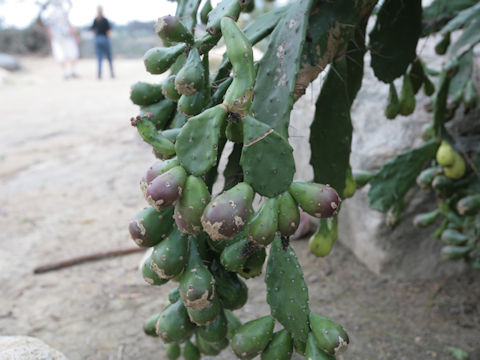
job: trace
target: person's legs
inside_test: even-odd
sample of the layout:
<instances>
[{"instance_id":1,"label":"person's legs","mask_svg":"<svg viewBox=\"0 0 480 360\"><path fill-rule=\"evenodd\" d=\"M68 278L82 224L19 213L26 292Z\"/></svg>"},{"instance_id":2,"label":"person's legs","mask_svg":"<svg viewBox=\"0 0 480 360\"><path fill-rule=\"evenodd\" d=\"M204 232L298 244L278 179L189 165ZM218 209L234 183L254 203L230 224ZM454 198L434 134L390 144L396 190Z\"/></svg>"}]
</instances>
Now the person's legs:
<instances>
[{"instance_id":1,"label":"person's legs","mask_svg":"<svg viewBox=\"0 0 480 360\"><path fill-rule=\"evenodd\" d=\"M98 79L101 79L102 73L102 69L103 51L100 37L96 36L95 39L95 49L97 57L97 66L98 70L97 75Z\"/></svg>"},{"instance_id":2,"label":"person's legs","mask_svg":"<svg viewBox=\"0 0 480 360\"><path fill-rule=\"evenodd\" d=\"M110 41L107 37L106 39L105 48L106 56L108 60L110 69L110 74L113 79L115 77L114 74L112 57Z\"/></svg>"}]
</instances>

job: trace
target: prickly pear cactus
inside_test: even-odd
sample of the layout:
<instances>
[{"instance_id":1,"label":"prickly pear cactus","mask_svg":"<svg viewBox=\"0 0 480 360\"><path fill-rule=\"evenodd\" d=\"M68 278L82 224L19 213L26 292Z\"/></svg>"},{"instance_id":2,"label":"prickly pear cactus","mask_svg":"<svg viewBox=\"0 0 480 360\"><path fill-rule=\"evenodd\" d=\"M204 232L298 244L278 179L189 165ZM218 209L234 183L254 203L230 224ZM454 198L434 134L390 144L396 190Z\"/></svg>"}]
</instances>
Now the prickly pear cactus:
<instances>
[{"instance_id":1,"label":"prickly pear cactus","mask_svg":"<svg viewBox=\"0 0 480 360\"><path fill-rule=\"evenodd\" d=\"M422 25L421 0L385 1L381 5L370 37L366 36L366 25L377 0L295 1L254 18L243 28L236 21L255 8L254 0L223 0L214 8L209 0L199 10L200 0L178 0L176 15L160 18L154 29L165 45L148 50L144 57L146 71L152 74L165 74L154 84L139 82L132 86L130 99L141 108L131 119L141 138L152 147L156 160L140 181L140 187L149 206L135 216L128 229L137 246L154 248L141 271L147 284L160 286L170 281L178 282L162 312L153 315L146 320L144 330L147 335L161 338L167 345L166 358L200 359L202 355L214 356L230 345L237 358L290 359L294 350L310 359L333 359L348 346L349 338L343 327L331 319L310 310L308 290L301 267L289 240L299 225L301 209L321 222L309 242L313 255L323 257L331 252L338 233L341 199L353 196L356 190L370 182L368 202L374 208L400 217L405 193L417 182L423 189L435 189L439 199L439 208L416 217L416 225L426 227L444 218L436 234L445 245L442 254L449 259L466 259L472 266L480 268L480 205L478 173L480 166L480 151L465 149L447 130L446 123L462 102L469 110L477 105L478 92L471 78L474 58L472 48L480 39L472 35L480 12L478 5L453 8L449 14L453 19L442 29L431 29L431 10L424 13L429 25ZM352 133L350 110L362 83L365 52L371 51L373 72L391 88L385 113L388 119L411 114L416 108L415 94L422 88L433 100L433 118L422 145L393 158L375 173L352 169L349 162ZM288 137L291 108L308 86L328 65L329 69L318 98L310 135L311 157L314 179L294 180L295 163ZM270 313L244 324L231 312L243 307L248 300L247 279L261 275L266 261L265 282ZM441 71L433 72L416 54L416 45L420 36L439 30L445 35L437 51L450 57ZM224 171L224 189L219 193L210 193L218 175L218 164L227 143L234 143ZM226 51L218 68L213 66L208 54L223 37ZM254 63L252 46L264 39L268 41L267 50L258 62ZM451 44L450 32L463 27L466 34ZM198 37L195 33L198 14L206 33ZM393 81L400 77L404 80L399 95ZM262 200L257 207L252 206L255 195ZM402 41L407 51L400 50Z\"/></svg>"}]
</instances>

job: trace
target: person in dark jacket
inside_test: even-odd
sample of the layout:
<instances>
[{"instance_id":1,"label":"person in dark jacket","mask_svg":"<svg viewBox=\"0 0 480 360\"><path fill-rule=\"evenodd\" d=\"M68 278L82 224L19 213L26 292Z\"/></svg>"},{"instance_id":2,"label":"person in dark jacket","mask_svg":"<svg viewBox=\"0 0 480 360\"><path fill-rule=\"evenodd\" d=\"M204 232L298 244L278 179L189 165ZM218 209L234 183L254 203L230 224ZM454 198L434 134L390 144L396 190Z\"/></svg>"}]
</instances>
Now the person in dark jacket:
<instances>
[{"instance_id":1,"label":"person in dark jacket","mask_svg":"<svg viewBox=\"0 0 480 360\"><path fill-rule=\"evenodd\" d=\"M100 5L97 9L97 16L94 20L92 25L90 29L95 32L95 37L94 41L95 47L98 63L98 79L102 79L102 61L104 56L106 57L109 63L110 69L110 74L113 79L114 77L113 65L110 41L111 26L109 22L103 15L103 10Z\"/></svg>"}]
</instances>

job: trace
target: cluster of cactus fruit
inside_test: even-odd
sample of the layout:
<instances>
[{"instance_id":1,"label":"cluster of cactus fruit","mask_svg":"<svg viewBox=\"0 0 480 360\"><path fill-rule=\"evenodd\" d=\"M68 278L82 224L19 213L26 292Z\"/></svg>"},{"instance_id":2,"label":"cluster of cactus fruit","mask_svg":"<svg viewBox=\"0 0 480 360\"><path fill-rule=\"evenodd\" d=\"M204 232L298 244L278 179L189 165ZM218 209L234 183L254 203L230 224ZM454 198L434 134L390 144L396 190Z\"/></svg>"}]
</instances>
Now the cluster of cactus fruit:
<instances>
[{"instance_id":1,"label":"cluster of cactus fruit","mask_svg":"<svg viewBox=\"0 0 480 360\"><path fill-rule=\"evenodd\" d=\"M140 107L140 113L130 120L144 141L149 144L158 160L148 169L140 184L149 207L139 212L129 226L130 234L138 246L153 248L142 268L145 281L156 286L175 280L179 285L171 291L164 311L151 316L144 324L144 333L161 338L167 345L167 358L178 359L183 345L184 359L199 359L202 355L217 355L230 344L236 357L247 360L261 354L262 359L290 359L294 349L309 359L332 359L348 345L348 335L339 324L310 310L308 292L299 263L288 240L300 223L300 209L319 219L318 229L309 241L311 252L318 256L328 256L337 237L340 197L352 197L357 188L370 184L368 199L371 208L390 213L394 223L403 209L403 197L417 179L422 186L435 188L439 195L439 209L430 214L419 216L417 223L424 227L442 214L445 219L438 234L448 245L444 253L451 258L464 257L477 268L480 260L478 240L480 200L478 196L479 182L474 162L466 163L464 157L473 155L455 151L445 125L462 101L472 109L478 96L467 68L473 63L472 37L460 37L463 46L439 44L439 53L453 46L452 58L439 73L432 72L415 53L419 37L438 31L428 17L432 12L427 8L423 11L420 0L386 1L381 4L368 44L375 76L391 86L385 116L409 115L416 108L415 95L422 86L426 94L433 97L434 118L425 144L393 158L375 173L353 170L349 164L352 130L350 109L362 82L366 42L366 26L377 0L296 1L261 15L241 29L236 22L242 13L254 10L254 0L223 0L215 7L207 0L199 11L201 0L178 0L176 15L161 17L154 28L165 46L149 49L144 56L145 69L152 74L170 73L160 84L138 82L131 87L131 101ZM294 102L305 93L305 88L328 66L310 132L311 162L314 173L314 181L294 181L295 164L288 138L290 115ZM232 313L247 303L248 290L244 280L260 275L266 262L265 280L270 314L243 324ZM450 11L451 20L443 30L447 42L450 32L475 18L479 6L466 3ZM221 154L232 149L223 174L224 188L220 194L212 194ZM227 50L220 64L212 74L209 53L223 37ZM254 62L252 46L266 38L270 43L259 62ZM195 37L197 15L205 25L206 33ZM397 95L393 81L403 75L402 94ZM423 170L436 154L438 166ZM446 0L435 0L430 6L450 6ZM454 93L456 106L448 106L448 95ZM428 76L440 77L436 87ZM284 328L274 333L276 321ZM261 200L254 210L254 197Z\"/></svg>"}]
</instances>

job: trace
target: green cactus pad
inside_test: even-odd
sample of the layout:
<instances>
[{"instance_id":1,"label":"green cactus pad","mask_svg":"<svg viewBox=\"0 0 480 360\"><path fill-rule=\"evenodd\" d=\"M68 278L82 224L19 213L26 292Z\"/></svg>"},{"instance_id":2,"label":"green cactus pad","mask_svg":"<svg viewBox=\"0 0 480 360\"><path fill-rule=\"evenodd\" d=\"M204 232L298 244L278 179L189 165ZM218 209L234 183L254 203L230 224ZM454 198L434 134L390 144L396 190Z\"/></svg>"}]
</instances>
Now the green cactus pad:
<instances>
[{"instance_id":1,"label":"green cactus pad","mask_svg":"<svg viewBox=\"0 0 480 360\"><path fill-rule=\"evenodd\" d=\"M176 128L174 129L168 129L164 130L161 132L164 137L165 137L173 143L175 143L178 136L181 130L181 129Z\"/></svg>"},{"instance_id":2,"label":"green cactus pad","mask_svg":"<svg viewBox=\"0 0 480 360\"><path fill-rule=\"evenodd\" d=\"M254 188L256 192L264 196L270 197L274 197L287 190L291 183L295 172L295 164L293 156L293 151L289 143L271 128L247 115L243 120L244 142L240 163L243 169L245 182L249 183Z\"/></svg>"},{"instance_id":3,"label":"green cactus pad","mask_svg":"<svg viewBox=\"0 0 480 360\"><path fill-rule=\"evenodd\" d=\"M287 191L277 196L278 216L278 229L281 235L287 237L293 235L297 229L299 225L300 221L300 214L297 203L288 191Z\"/></svg>"},{"instance_id":4,"label":"green cactus pad","mask_svg":"<svg viewBox=\"0 0 480 360\"><path fill-rule=\"evenodd\" d=\"M130 99L133 103L140 106L144 106L156 103L163 99L162 90L163 92L163 86L159 84L152 84L144 82L137 82L131 86Z\"/></svg>"},{"instance_id":5,"label":"green cactus pad","mask_svg":"<svg viewBox=\"0 0 480 360\"><path fill-rule=\"evenodd\" d=\"M150 285L159 286L165 284L170 280L168 279L163 279L159 277L158 276L151 268L150 263L151 265L151 257L148 257L144 262L142 266L142 276L145 281L146 282Z\"/></svg>"},{"instance_id":6,"label":"green cactus pad","mask_svg":"<svg viewBox=\"0 0 480 360\"><path fill-rule=\"evenodd\" d=\"M187 263L188 255L188 242L187 236L182 235L178 229L174 229L169 235L169 236L157 245L152 252L150 268L162 279L171 279L182 273Z\"/></svg>"},{"instance_id":7,"label":"green cactus pad","mask_svg":"<svg viewBox=\"0 0 480 360\"><path fill-rule=\"evenodd\" d=\"M406 193L411 187L415 185L416 178L423 168L426 162L434 157L438 146L436 142L432 140L419 147L404 152L386 162L370 181L371 187L368 194L368 200L369 206L376 210L384 212L388 211L398 200L403 198Z\"/></svg>"},{"instance_id":8,"label":"green cactus pad","mask_svg":"<svg viewBox=\"0 0 480 360\"><path fill-rule=\"evenodd\" d=\"M218 342L214 342L212 343L208 342L205 340L197 333L195 337L196 346L202 354L213 356L217 355L226 347L227 347L229 343L227 339L225 338Z\"/></svg>"},{"instance_id":9,"label":"green cactus pad","mask_svg":"<svg viewBox=\"0 0 480 360\"><path fill-rule=\"evenodd\" d=\"M221 341L226 336L228 324L227 320L223 311L221 311L217 317L211 322L207 325L200 326L197 330L197 333L205 340L209 342L214 342Z\"/></svg>"},{"instance_id":10,"label":"green cactus pad","mask_svg":"<svg viewBox=\"0 0 480 360\"><path fill-rule=\"evenodd\" d=\"M207 107L209 108L219 104L222 103L225 94L228 88L231 84L233 80L231 77L229 77L225 79L217 86L216 87L214 92L210 99L210 101Z\"/></svg>"},{"instance_id":11,"label":"green cactus pad","mask_svg":"<svg viewBox=\"0 0 480 360\"><path fill-rule=\"evenodd\" d=\"M377 78L384 82L389 83L405 73L409 65L416 58L416 49L418 40L421 34L422 26L422 6L421 1L415 0L406 0L404 1L388 1L384 2L378 14L375 26L370 34L370 41L371 65Z\"/></svg>"},{"instance_id":12,"label":"green cactus pad","mask_svg":"<svg viewBox=\"0 0 480 360\"><path fill-rule=\"evenodd\" d=\"M129 231L132 238L137 245L141 247L149 247L154 246L157 244L171 232L173 224L173 209L169 208L160 212L156 211L153 207L147 207L136 215L134 219L129 226Z\"/></svg>"},{"instance_id":13,"label":"green cactus pad","mask_svg":"<svg viewBox=\"0 0 480 360\"><path fill-rule=\"evenodd\" d=\"M193 31L197 22L197 13L201 0L178 0L177 3L178 3L176 11L175 16L178 17L188 30Z\"/></svg>"},{"instance_id":14,"label":"green cactus pad","mask_svg":"<svg viewBox=\"0 0 480 360\"><path fill-rule=\"evenodd\" d=\"M183 127L184 124L188 121L189 117L177 111L170 124L169 128L171 129L175 129Z\"/></svg>"},{"instance_id":15,"label":"green cactus pad","mask_svg":"<svg viewBox=\"0 0 480 360\"><path fill-rule=\"evenodd\" d=\"M168 70L170 67L176 60L185 50L185 44L178 44L171 47L155 47L150 49L145 53L144 58L144 63L147 71L152 74L160 74Z\"/></svg>"},{"instance_id":16,"label":"green cactus pad","mask_svg":"<svg viewBox=\"0 0 480 360\"><path fill-rule=\"evenodd\" d=\"M327 317L312 312L309 316L310 326L312 330L313 336L315 338L315 342L319 349L324 351L331 355L336 355L345 351L349 343L349 338L342 326Z\"/></svg>"},{"instance_id":17,"label":"green cactus pad","mask_svg":"<svg viewBox=\"0 0 480 360\"><path fill-rule=\"evenodd\" d=\"M176 78L175 74L173 74L168 77L162 82L162 93L164 97L173 101L178 101L181 95L182 94L179 94L175 88L175 78Z\"/></svg>"},{"instance_id":18,"label":"green cactus pad","mask_svg":"<svg viewBox=\"0 0 480 360\"><path fill-rule=\"evenodd\" d=\"M266 200L255 214L250 219L246 226L246 233L247 239L262 247L268 246L273 240L278 228L278 208L276 200L277 199L271 198Z\"/></svg>"},{"instance_id":19,"label":"green cactus pad","mask_svg":"<svg viewBox=\"0 0 480 360\"><path fill-rule=\"evenodd\" d=\"M131 118L131 124L136 127L138 132L144 141L153 147L156 152L166 158L170 157L175 154L175 147L173 143L157 131L155 125L151 122L151 118L155 116L151 113L147 113L143 116L138 116L135 118Z\"/></svg>"},{"instance_id":20,"label":"green cactus pad","mask_svg":"<svg viewBox=\"0 0 480 360\"><path fill-rule=\"evenodd\" d=\"M179 161L186 170L196 176L203 175L215 165L217 161L219 142L224 130L226 117L226 113L220 105L217 105L192 118L185 124L177 138L175 148Z\"/></svg>"},{"instance_id":21,"label":"green cactus pad","mask_svg":"<svg viewBox=\"0 0 480 360\"><path fill-rule=\"evenodd\" d=\"M223 191L228 190L237 184L243 181L243 171L240 165L240 161L242 150L242 144L234 144L233 149L230 155L229 155L227 164L225 169L223 173L225 180Z\"/></svg>"},{"instance_id":22,"label":"green cactus pad","mask_svg":"<svg viewBox=\"0 0 480 360\"><path fill-rule=\"evenodd\" d=\"M175 16L168 15L160 18L158 20L154 27L156 34L164 41L168 43L173 42L180 42L189 44L193 44L194 38L192 34L185 26L180 20L179 18Z\"/></svg>"},{"instance_id":23,"label":"green cactus pad","mask_svg":"<svg viewBox=\"0 0 480 360\"><path fill-rule=\"evenodd\" d=\"M238 328L242 325L241 321L234 315L232 311L228 310L225 310L225 315L227 319L228 325L227 336L226 334L227 339L231 340L233 337Z\"/></svg>"},{"instance_id":24,"label":"green cactus pad","mask_svg":"<svg viewBox=\"0 0 480 360\"><path fill-rule=\"evenodd\" d=\"M280 237L276 237L272 245L268 259L265 280L267 288L267 301L270 306L272 316L279 321L292 336L295 339L306 342L309 330L308 327L308 316L310 312L308 302L308 290L303 278L303 274L294 251L290 246L284 252Z\"/></svg>"},{"instance_id":25,"label":"green cactus pad","mask_svg":"<svg viewBox=\"0 0 480 360\"><path fill-rule=\"evenodd\" d=\"M307 342L305 350L305 357L310 360L335 360L335 357L319 349L317 346L313 333L309 333Z\"/></svg>"},{"instance_id":26,"label":"green cactus pad","mask_svg":"<svg viewBox=\"0 0 480 360\"><path fill-rule=\"evenodd\" d=\"M290 360L292 356L293 352L293 342L291 337L287 330L283 329L273 334L272 340L267 347L261 354L261 360Z\"/></svg>"},{"instance_id":27,"label":"green cactus pad","mask_svg":"<svg viewBox=\"0 0 480 360\"><path fill-rule=\"evenodd\" d=\"M266 348L272 337L274 326L274 319L270 316L266 316L250 321L244 324L237 329L232 339L231 346L233 351L238 358L243 359L250 359L261 353Z\"/></svg>"},{"instance_id":28,"label":"green cactus pad","mask_svg":"<svg viewBox=\"0 0 480 360\"><path fill-rule=\"evenodd\" d=\"M156 103L146 106L142 107L139 115L144 116L149 113L154 115L153 116L149 116L149 120L154 124L157 130L163 130L171 119L175 109L175 103L168 99L164 99Z\"/></svg>"},{"instance_id":29,"label":"green cactus pad","mask_svg":"<svg viewBox=\"0 0 480 360\"><path fill-rule=\"evenodd\" d=\"M313 0L300 0L290 6L275 28L271 35L271 39L267 51L260 61L258 72L254 88L254 99L252 105L252 110L257 119L267 124L274 129L284 138L288 138L288 126L290 119L290 114L294 101L294 92L300 65L300 57L303 47L310 10Z\"/></svg>"},{"instance_id":30,"label":"green cactus pad","mask_svg":"<svg viewBox=\"0 0 480 360\"><path fill-rule=\"evenodd\" d=\"M353 171L352 169L352 175L354 179L357 189L364 187L365 185L369 183L372 178L374 177L375 173L363 170L358 169L354 169Z\"/></svg>"},{"instance_id":31,"label":"green cactus pad","mask_svg":"<svg viewBox=\"0 0 480 360\"><path fill-rule=\"evenodd\" d=\"M167 307L160 315L155 325L157 335L160 336L165 343L175 343L184 341L191 336L196 327L195 324L191 323L189 320L186 309L182 301L177 301L177 302Z\"/></svg>"},{"instance_id":32,"label":"green cactus pad","mask_svg":"<svg viewBox=\"0 0 480 360\"><path fill-rule=\"evenodd\" d=\"M209 34L214 35L220 33L220 25L222 18L227 17L231 18L236 21L241 11L240 0L222 0L214 9L209 12L208 17L208 21L206 25L206 29Z\"/></svg>"},{"instance_id":33,"label":"green cactus pad","mask_svg":"<svg viewBox=\"0 0 480 360\"><path fill-rule=\"evenodd\" d=\"M179 94L182 94L188 96L192 95L203 89L204 83L206 80L204 76L205 75L203 70L202 63L198 50L196 48L192 48L190 51L185 64L180 71L176 74L175 81L175 88Z\"/></svg>"},{"instance_id":34,"label":"green cactus pad","mask_svg":"<svg viewBox=\"0 0 480 360\"><path fill-rule=\"evenodd\" d=\"M200 12L200 18L202 23L206 25L208 21L208 14L213 10L212 5L210 0L207 0L204 4Z\"/></svg>"},{"instance_id":35,"label":"green cactus pad","mask_svg":"<svg viewBox=\"0 0 480 360\"><path fill-rule=\"evenodd\" d=\"M187 310L190 320L194 323L198 325L206 325L212 322L219 314L222 310L222 306L218 297L214 295L211 305L201 310L195 310L191 308L187 308Z\"/></svg>"},{"instance_id":36,"label":"green cactus pad","mask_svg":"<svg viewBox=\"0 0 480 360\"><path fill-rule=\"evenodd\" d=\"M171 304L175 303L176 302L180 299L180 294L178 288L174 288L169 292L168 297L168 299Z\"/></svg>"}]
</instances>

